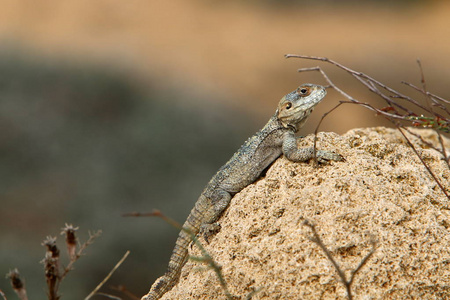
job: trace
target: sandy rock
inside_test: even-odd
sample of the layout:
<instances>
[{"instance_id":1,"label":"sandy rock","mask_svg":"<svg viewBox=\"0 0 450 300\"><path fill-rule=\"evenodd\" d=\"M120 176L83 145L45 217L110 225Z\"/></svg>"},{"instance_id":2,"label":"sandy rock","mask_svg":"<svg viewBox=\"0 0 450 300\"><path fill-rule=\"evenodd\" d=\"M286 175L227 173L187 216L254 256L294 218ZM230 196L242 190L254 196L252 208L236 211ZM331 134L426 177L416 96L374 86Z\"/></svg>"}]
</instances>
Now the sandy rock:
<instances>
[{"instance_id":1,"label":"sandy rock","mask_svg":"<svg viewBox=\"0 0 450 300\"><path fill-rule=\"evenodd\" d=\"M348 276L371 250L370 235L374 236L378 242L376 251L356 276L352 288L354 299L450 299L450 203L396 129L379 128L355 129L341 136L333 133L319 133L318 148L342 154L347 160L317 167L310 163L293 163L282 157L271 166L265 176L236 195L220 221L222 229L207 245L201 238L202 244L220 266L231 293L244 299L253 290L260 289L251 299L347 299L346 292L334 268L321 249L308 238L312 236L311 229L302 223L306 219L314 223L323 242ZM200 262L191 261L184 267L180 283L162 299L226 299L215 272ZM438 152L428 147L416 137L410 136L419 152L450 193L450 172ZM429 141L437 142L436 134L430 130L417 131ZM303 146L312 146L312 135L300 141ZM199 256L200 252L194 245L190 255ZM450 150L450 140L446 139L446 147Z\"/></svg>"}]
</instances>

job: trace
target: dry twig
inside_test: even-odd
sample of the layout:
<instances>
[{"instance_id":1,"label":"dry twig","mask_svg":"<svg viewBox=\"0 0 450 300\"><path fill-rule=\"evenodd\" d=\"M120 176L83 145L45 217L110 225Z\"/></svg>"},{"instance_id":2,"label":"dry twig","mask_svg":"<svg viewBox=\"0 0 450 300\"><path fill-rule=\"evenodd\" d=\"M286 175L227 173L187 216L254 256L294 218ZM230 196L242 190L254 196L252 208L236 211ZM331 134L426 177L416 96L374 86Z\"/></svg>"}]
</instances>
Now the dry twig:
<instances>
[{"instance_id":1,"label":"dry twig","mask_svg":"<svg viewBox=\"0 0 450 300\"><path fill-rule=\"evenodd\" d=\"M111 289L121 292L131 299L136 300L140 300L141 298L137 296L127 289L126 286L122 285L117 285L119 286L111 286Z\"/></svg>"},{"instance_id":2,"label":"dry twig","mask_svg":"<svg viewBox=\"0 0 450 300\"><path fill-rule=\"evenodd\" d=\"M78 251L72 256L71 256L69 264L66 266L61 276L60 280L62 281L68 273L72 270L73 266L74 263L83 255L86 248L90 245L102 234L102 230L100 230L93 232L94 233L89 232L89 237L87 241L81 245ZM72 251L70 248L69 253ZM68 248L72 246L68 245ZM61 233L64 234L64 231Z\"/></svg>"},{"instance_id":3,"label":"dry twig","mask_svg":"<svg viewBox=\"0 0 450 300\"><path fill-rule=\"evenodd\" d=\"M321 61L331 64L345 71L351 75L371 91L387 102L388 106L383 108L378 108L368 103L362 102L354 98L335 85L329 77L320 67L306 68L299 69L298 72L312 71L316 71L320 72L329 85L345 97L349 101L342 101L330 111L323 116L318 125L320 125L324 117L341 105L346 103L357 104L373 111L391 121L405 138L408 144L413 150L430 175L437 184L446 197L450 200L449 193L431 169L421 157L415 147L406 137L402 129L407 129L399 122L406 122L414 126L426 127L434 129L439 137L440 148L434 146L429 143L426 143L441 154L449 169L450 167L450 158L447 154L441 132L450 132L450 120L449 109L444 105L450 103L450 101L428 92L426 88L426 84L421 63L418 61L421 77L422 89L408 83L404 83L426 96L427 101L425 105L414 99L395 90L367 75L361 72L355 71L337 62L324 57L301 55L287 54L285 58L297 58ZM399 103L398 99L405 100L417 108L422 110L429 114L429 116L417 115L414 111ZM316 145L318 127L317 127L314 142L314 150ZM442 112L437 112L433 107L438 107Z\"/></svg>"},{"instance_id":4,"label":"dry twig","mask_svg":"<svg viewBox=\"0 0 450 300\"><path fill-rule=\"evenodd\" d=\"M7 300L6 295L2 292L4 291L0 290L0 297L1 295L3 299L6 300Z\"/></svg>"},{"instance_id":5,"label":"dry twig","mask_svg":"<svg viewBox=\"0 0 450 300\"><path fill-rule=\"evenodd\" d=\"M97 286L85 299L86 300L88 300L95 295L100 293L97 293L100 289L109 279L117 269L124 261L128 256L130 252L131 251L127 251L124 255L114 267L102 281ZM113 299L120 299L120 298L106 294L101 293L103 294L101 295L107 296Z\"/></svg>"},{"instance_id":6,"label":"dry twig","mask_svg":"<svg viewBox=\"0 0 450 300\"><path fill-rule=\"evenodd\" d=\"M94 295L98 295L106 297L110 299L118 300L122 300L123 299L117 296L112 295L104 293L97 293Z\"/></svg>"},{"instance_id":7,"label":"dry twig","mask_svg":"<svg viewBox=\"0 0 450 300\"><path fill-rule=\"evenodd\" d=\"M123 216L129 216L140 217L144 216L157 217L162 218L166 222L176 228L184 231L190 235L193 242L199 249L201 252L202 256L195 257L193 256L189 256L189 259L200 262L206 263L210 268L214 270L218 279L222 289L227 298L231 300L236 297L230 293L226 282L223 276L222 271L222 267L214 261L214 260L211 256L206 250L198 239L196 234L190 230L186 228L182 227L182 225L174 220L168 217L156 209L151 212L147 213L143 213L135 212L123 214Z\"/></svg>"},{"instance_id":8,"label":"dry twig","mask_svg":"<svg viewBox=\"0 0 450 300\"><path fill-rule=\"evenodd\" d=\"M304 220L304 225L308 226L311 230L313 234L313 237L310 237L310 240L318 245L323 251L328 259L333 265L336 270L341 281L345 287L347 292L348 299L351 300L353 299L351 288L353 282L356 275L367 262L376 250L376 243L375 238L371 237L370 241L372 248L368 254L363 258L355 269L351 271L349 280L345 273L341 268L334 258L331 253L324 244L317 232L314 224L307 220Z\"/></svg>"}]
</instances>

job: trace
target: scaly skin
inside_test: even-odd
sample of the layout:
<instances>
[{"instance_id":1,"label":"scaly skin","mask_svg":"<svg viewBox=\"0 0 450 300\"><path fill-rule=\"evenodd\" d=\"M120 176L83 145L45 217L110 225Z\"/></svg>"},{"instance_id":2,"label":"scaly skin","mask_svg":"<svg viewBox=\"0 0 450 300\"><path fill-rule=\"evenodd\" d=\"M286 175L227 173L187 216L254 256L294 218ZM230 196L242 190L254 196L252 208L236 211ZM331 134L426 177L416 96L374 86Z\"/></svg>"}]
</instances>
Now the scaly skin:
<instances>
[{"instance_id":1,"label":"scaly skin","mask_svg":"<svg viewBox=\"0 0 450 300\"><path fill-rule=\"evenodd\" d=\"M178 282L182 269L188 258L188 247L192 241L191 234L196 234L202 233L206 239L213 232L218 230L219 226L216 222L227 207L232 197L248 185L254 182L268 166L282 154L291 161L306 161L313 158L313 148L298 148L295 134L304 124L314 108L326 95L325 88L319 85L305 84L282 98L275 113L264 127L252 137L248 139L226 164L213 176L203 191L183 226L186 230L180 232L166 273L155 281L148 294L144 296L141 300L152 300L160 298ZM333 161L342 161L343 157L335 153L317 150L316 155L319 162Z\"/></svg>"}]
</instances>

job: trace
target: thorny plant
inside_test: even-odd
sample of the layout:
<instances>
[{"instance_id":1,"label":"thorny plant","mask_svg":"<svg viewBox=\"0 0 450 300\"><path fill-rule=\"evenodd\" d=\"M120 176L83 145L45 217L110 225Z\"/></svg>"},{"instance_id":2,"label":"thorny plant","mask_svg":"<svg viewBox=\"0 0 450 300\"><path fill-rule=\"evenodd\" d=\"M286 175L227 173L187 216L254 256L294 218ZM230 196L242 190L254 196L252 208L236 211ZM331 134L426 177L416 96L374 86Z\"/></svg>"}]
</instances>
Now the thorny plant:
<instances>
[{"instance_id":1,"label":"thorny plant","mask_svg":"<svg viewBox=\"0 0 450 300\"><path fill-rule=\"evenodd\" d=\"M446 151L442 135L442 133L450 133L450 101L428 91L424 74L420 60L417 60L420 72L422 88L407 82L401 82L426 98L424 104L414 98L401 93L373 78L361 72L353 70L333 60L324 57L290 54L286 54L285 58L298 58L326 62L348 73L356 79L373 93L380 97L387 103L387 107L378 108L368 103L360 101L354 98L335 85L324 71L319 66L311 68L300 68L298 72L316 71L320 72L329 85L346 98L348 101L342 101L323 116L318 125L315 132L314 150L316 146L318 128L325 117L333 111L343 104L357 104L373 111L383 116L395 125L431 176L448 199L450 200L450 195L438 178L433 172L430 167L424 160L405 133L406 132L420 139L423 143L439 152L442 156L448 168L450 169L450 154ZM417 127L433 128L438 136L440 147L436 147L423 139L420 135L409 130L404 124L408 124ZM414 110L405 106L401 101L407 102L414 107ZM415 110L423 110L427 115L418 115Z\"/></svg>"},{"instance_id":2,"label":"thorny plant","mask_svg":"<svg viewBox=\"0 0 450 300\"><path fill-rule=\"evenodd\" d=\"M42 262L44 265L45 275L47 283L48 300L57 300L61 297L58 294L59 286L61 282L73 268L74 263L82 256L86 248L93 243L93 241L101 235L101 231L97 231L90 235L88 240L79 247L77 252L77 241L76 232L79 228L67 223L63 229L62 227L61 235L65 235L66 248L69 258L69 264L61 270L60 264L59 250L56 244L56 238L50 236L41 244L47 248L47 251L44 259Z\"/></svg>"},{"instance_id":3,"label":"thorny plant","mask_svg":"<svg viewBox=\"0 0 450 300\"><path fill-rule=\"evenodd\" d=\"M207 264L215 273L219 281L221 287L224 293L229 300L235 299L240 297L235 296L230 293L228 288L227 283L222 273L222 268L213 258L202 245L197 236L197 235L188 229L183 227L181 224L170 218L165 215L156 209L151 212L147 213L143 213L135 212L123 214L123 216L128 217L130 216L135 217L158 217L162 219L167 223L176 228L184 231L190 235L193 242L199 249L201 253L201 256L189 256L189 259ZM246 296L245 299L251 299L253 295L259 291L259 289L255 289Z\"/></svg>"},{"instance_id":4,"label":"thorny plant","mask_svg":"<svg viewBox=\"0 0 450 300\"><path fill-rule=\"evenodd\" d=\"M49 300L56 300L60 299L59 288L61 282L73 268L74 263L83 255L87 247L93 243L95 239L101 235L101 230L89 234L89 239L81 245L78 245L78 240L76 236L76 232L79 228L66 224L62 230L61 235L65 235L65 242L67 251L69 258L69 262L67 266L63 268L61 265L60 251L56 243L56 237L48 236L41 244L46 247L46 251L44 259L40 262L44 265L44 270L47 286L47 295ZM28 300L26 289L17 269L14 269L7 274L7 278L9 278L14 291L15 291L20 300Z\"/></svg>"},{"instance_id":5,"label":"thorny plant","mask_svg":"<svg viewBox=\"0 0 450 300\"><path fill-rule=\"evenodd\" d=\"M372 247L370 251L360 262L356 268L352 270L350 274L350 278L348 280L345 273L341 268L334 258L330 251L325 245L318 234L315 225L311 222L307 220L304 220L303 224L311 229L313 236L308 239L317 244L323 251L328 259L333 265L337 272L339 277L347 292L347 296L349 300L353 299L351 288L353 282L356 275L362 268L367 262L374 253L376 249L376 240L372 235L370 238L370 242Z\"/></svg>"}]
</instances>

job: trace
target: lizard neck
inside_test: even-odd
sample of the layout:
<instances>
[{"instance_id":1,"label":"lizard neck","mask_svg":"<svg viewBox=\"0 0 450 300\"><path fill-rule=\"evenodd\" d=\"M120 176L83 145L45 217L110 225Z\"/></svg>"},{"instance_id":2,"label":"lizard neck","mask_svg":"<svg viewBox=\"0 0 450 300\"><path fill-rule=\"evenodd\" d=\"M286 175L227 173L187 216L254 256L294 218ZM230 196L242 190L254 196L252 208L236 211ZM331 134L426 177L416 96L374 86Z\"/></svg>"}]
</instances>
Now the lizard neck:
<instances>
[{"instance_id":1,"label":"lizard neck","mask_svg":"<svg viewBox=\"0 0 450 300\"><path fill-rule=\"evenodd\" d=\"M292 126L285 126L278 118L276 112L269 120L264 127L251 138L258 142L258 148L261 144L265 144L273 146L282 144L284 133L289 132L296 133L296 128Z\"/></svg>"},{"instance_id":2,"label":"lizard neck","mask_svg":"<svg viewBox=\"0 0 450 300\"><path fill-rule=\"evenodd\" d=\"M275 129L276 130L280 130L284 131L289 130L295 133L296 132L301 128L301 126L297 126L290 124L286 124L282 123L278 117L278 109L269 121L266 126L269 126Z\"/></svg>"}]
</instances>

